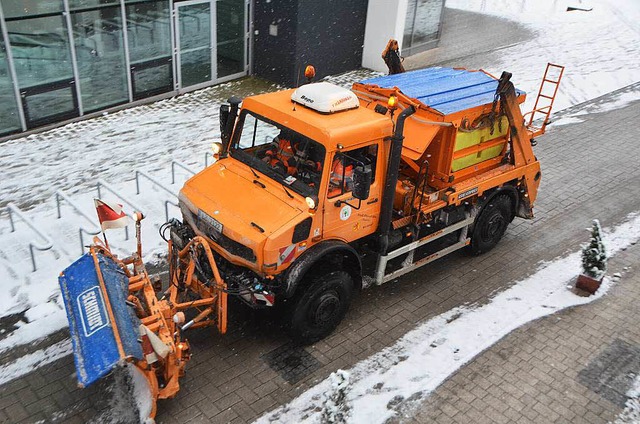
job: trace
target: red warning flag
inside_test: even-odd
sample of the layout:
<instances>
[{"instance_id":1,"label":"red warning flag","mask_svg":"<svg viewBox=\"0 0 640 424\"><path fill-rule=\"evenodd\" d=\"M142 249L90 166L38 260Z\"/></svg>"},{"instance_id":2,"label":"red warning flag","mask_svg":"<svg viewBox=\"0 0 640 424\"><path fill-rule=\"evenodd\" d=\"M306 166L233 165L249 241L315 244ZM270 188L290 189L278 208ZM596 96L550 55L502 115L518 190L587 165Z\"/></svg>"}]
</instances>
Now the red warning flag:
<instances>
[{"instance_id":1,"label":"red warning flag","mask_svg":"<svg viewBox=\"0 0 640 424\"><path fill-rule=\"evenodd\" d=\"M127 227L128 221L127 217L124 212L121 204L111 203L98 199L94 199L98 217L103 232L108 229Z\"/></svg>"}]
</instances>

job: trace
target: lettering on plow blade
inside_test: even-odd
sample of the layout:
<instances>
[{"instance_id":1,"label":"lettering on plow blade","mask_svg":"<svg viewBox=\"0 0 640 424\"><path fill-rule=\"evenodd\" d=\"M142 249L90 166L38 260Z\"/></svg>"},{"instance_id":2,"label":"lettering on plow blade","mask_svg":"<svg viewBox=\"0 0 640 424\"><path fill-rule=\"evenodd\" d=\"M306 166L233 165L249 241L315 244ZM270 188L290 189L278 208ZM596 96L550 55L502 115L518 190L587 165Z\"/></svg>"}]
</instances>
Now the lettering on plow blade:
<instances>
[{"instance_id":1,"label":"lettering on plow blade","mask_svg":"<svg viewBox=\"0 0 640 424\"><path fill-rule=\"evenodd\" d=\"M77 297L78 309L80 313L85 336L88 337L90 336L99 330L109 325L109 321L105 305L98 286L95 286L82 293Z\"/></svg>"}]
</instances>

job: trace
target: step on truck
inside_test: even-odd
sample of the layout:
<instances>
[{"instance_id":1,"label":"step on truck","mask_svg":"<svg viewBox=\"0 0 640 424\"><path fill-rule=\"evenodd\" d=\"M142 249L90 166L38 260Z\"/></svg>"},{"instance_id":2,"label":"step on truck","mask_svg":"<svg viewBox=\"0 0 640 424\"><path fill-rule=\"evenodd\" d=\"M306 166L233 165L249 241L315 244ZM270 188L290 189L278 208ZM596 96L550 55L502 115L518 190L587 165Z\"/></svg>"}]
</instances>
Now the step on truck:
<instances>
[{"instance_id":1,"label":"step on truck","mask_svg":"<svg viewBox=\"0 0 640 424\"><path fill-rule=\"evenodd\" d=\"M187 181L178 195L183 220L173 219L161 229L168 243L170 284L167 288L150 278L144 267L140 245L130 258L118 259L99 241L86 254L61 274L60 281L67 308L80 384L87 385L109 372L117 363L129 363L146 384L153 401L149 416L155 415L155 399L173 397L190 356L189 343L181 336L189 328L215 326L221 334L226 331L227 295L237 296L251 307L281 309L286 320L283 326L297 342L309 344L328 336L341 322L355 293L368 286L382 284L463 247L475 256L490 250L500 241L509 223L517 217L531 219L541 177L540 165L534 153L535 137L544 133L563 68L549 63L528 124L520 110L526 94L516 89L505 71L499 79L483 71L443 68L432 68L374 78L353 84L350 90L325 82L309 83L294 89L231 100L220 108L221 143L213 143L217 161Z\"/></svg>"}]
</instances>

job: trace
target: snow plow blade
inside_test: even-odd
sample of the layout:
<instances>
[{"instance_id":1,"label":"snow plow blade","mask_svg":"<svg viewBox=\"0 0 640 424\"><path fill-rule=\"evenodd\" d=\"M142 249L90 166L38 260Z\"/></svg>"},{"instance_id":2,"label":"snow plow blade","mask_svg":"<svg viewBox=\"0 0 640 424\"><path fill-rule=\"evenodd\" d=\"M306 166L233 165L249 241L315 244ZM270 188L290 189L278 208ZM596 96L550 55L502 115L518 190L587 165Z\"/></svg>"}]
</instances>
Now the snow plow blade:
<instances>
[{"instance_id":1,"label":"snow plow blade","mask_svg":"<svg viewBox=\"0 0 640 424\"><path fill-rule=\"evenodd\" d=\"M81 387L87 387L111 371L121 360L130 359L143 360L142 345L137 341L140 321L126 303L129 281L122 269L108 256L93 251L80 258L60 274L59 281L68 317L78 381Z\"/></svg>"},{"instance_id":2,"label":"snow plow blade","mask_svg":"<svg viewBox=\"0 0 640 424\"><path fill-rule=\"evenodd\" d=\"M140 412L140 418L145 422L155 417L157 400L175 397L180 388L179 379L185 372L184 368L191 357L189 342L181 336L188 329L214 326L222 334L226 333L227 317L227 297L226 286L219 273L211 250L205 239L196 236L182 249L174 247L172 241L168 239L169 285L164 291L160 279L152 280L146 270L142 257L140 241L140 215L136 224L138 251L127 258L120 259L111 253L108 247L95 237L89 251L61 273L59 280L68 318L79 387L87 387L117 367L129 364L133 367L134 387L148 392L149 409ZM198 271L203 264L207 263L208 275Z\"/></svg>"}]
</instances>

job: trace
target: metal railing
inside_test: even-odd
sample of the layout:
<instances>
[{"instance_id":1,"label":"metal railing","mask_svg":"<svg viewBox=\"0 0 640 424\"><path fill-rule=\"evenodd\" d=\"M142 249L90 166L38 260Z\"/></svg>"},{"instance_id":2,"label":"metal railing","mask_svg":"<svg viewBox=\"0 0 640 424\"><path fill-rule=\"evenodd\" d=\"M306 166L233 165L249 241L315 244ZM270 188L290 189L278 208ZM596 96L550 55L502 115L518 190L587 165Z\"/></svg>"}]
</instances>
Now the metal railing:
<instances>
[{"instance_id":1,"label":"metal railing","mask_svg":"<svg viewBox=\"0 0 640 424\"><path fill-rule=\"evenodd\" d=\"M42 239L46 243L42 244L32 240L29 244L29 248L32 262L32 272L36 272L37 268L35 258L34 249L40 251L44 251L52 249L53 243L49 236L40 231L36 226L14 203L10 202L7 206L7 208L11 225L11 232L15 232L14 214L18 216L24 223ZM53 252L57 260L59 257L57 253L54 250Z\"/></svg>"},{"instance_id":2,"label":"metal railing","mask_svg":"<svg viewBox=\"0 0 640 424\"><path fill-rule=\"evenodd\" d=\"M192 170L186 165L178 161L174 160L171 164L171 173L172 177L171 184L175 184L175 167L177 166L188 172L192 175L194 175L198 172ZM205 158L205 164L206 162L206 156Z\"/></svg>"},{"instance_id":3,"label":"metal railing","mask_svg":"<svg viewBox=\"0 0 640 424\"><path fill-rule=\"evenodd\" d=\"M214 157L212 152L207 151L205 154L204 159L204 168L207 168L209 165L208 160L210 156L213 160L212 165L216 161Z\"/></svg>"},{"instance_id":4,"label":"metal railing","mask_svg":"<svg viewBox=\"0 0 640 424\"><path fill-rule=\"evenodd\" d=\"M174 192L163 184L147 173L143 171L136 170L135 176L136 186L136 194L140 195L140 186L139 181L141 176L145 178L156 186L160 188L169 194L174 198L178 197L177 193ZM171 200L166 200L164 203L166 221L170 220L169 219L169 215L168 206L170 204L176 207L179 207L178 202ZM173 173L173 163L172 165L172 175Z\"/></svg>"},{"instance_id":5,"label":"metal railing","mask_svg":"<svg viewBox=\"0 0 640 424\"><path fill-rule=\"evenodd\" d=\"M79 238L80 242L81 254L84 254L84 249L85 247L83 234L92 235L96 235L100 234L101 230L100 228L96 226L94 220L84 213L76 203L65 193L61 190L57 190L55 194L57 211L57 218L60 219L61 217L61 208L60 206L61 200L65 200L74 210L76 214L80 216L86 220L92 225L93 229L88 229L81 225L79 228Z\"/></svg>"},{"instance_id":6,"label":"metal railing","mask_svg":"<svg viewBox=\"0 0 640 424\"><path fill-rule=\"evenodd\" d=\"M118 197L121 201L129 206L131 210L140 212L144 214L143 209L141 208L121 194L111 186L103 180L99 180L96 184L97 194L98 192L98 198L102 198L102 187L114 195ZM125 228L125 240L129 240L128 224ZM136 220L135 216L131 213L125 213L128 217L135 221ZM136 173L136 186L138 186L138 179Z\"/></svg>"}]
</instances>

